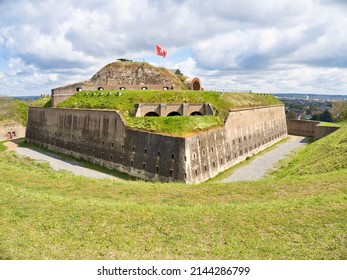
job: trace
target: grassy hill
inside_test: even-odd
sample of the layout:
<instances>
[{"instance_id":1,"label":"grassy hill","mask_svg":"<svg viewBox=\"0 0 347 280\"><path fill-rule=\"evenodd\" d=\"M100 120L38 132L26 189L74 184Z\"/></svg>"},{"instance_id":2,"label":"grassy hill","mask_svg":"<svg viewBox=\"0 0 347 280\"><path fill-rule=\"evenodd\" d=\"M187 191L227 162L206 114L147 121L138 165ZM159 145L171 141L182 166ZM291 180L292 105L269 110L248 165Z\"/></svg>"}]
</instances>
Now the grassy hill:
<instances>
[{"instance_id":1,"label":"grassy hill","mask_svg":"<svg viewBox=\"0 0 347 280\"><path fill-rule=\"evenodd\" d=\"M28 105L25 103L19 100L7 97L0 97L0 121L9 120L13 120L20 123L25 126L27 123Z\"/></svg>"},{"instance_id":2,"label":"grassy hill","mask_svg":"<svg viewBox=\"0 0 347 280\"><path fill-rule=\"evenodd\" d=\"M30 103L30 106L37 107L43 107L48 108L46 107L51 107L51 97L49 96L44 96Z\"/></svg>"},{"instance_id":3,"label":"grassy hill","mask_svg":"<svg viewBox=\"0 0 347 280\"><path fill-rule=\"evenodd\" d=\"M341 129L324 138L310 144L286 162L284 167L269 178L253 182L225 183L206 183L195 185L152 183L140 181L128 181L120 178L113 180L98 180L75 176L66 172L56 172L44 164L4 151L0 152L0 258L5 259L343 259L347 259L347 179L346 154L347 127L343 125Z\"/></svg>"},{"instance_id":4,"label":"grassy hill","mask_svg":"<svg viewBox=\"0 0 347 280\"><path fill-rule=\"evenodd\" d=\"M343 169L347 169L347 126L345 123L338 131L323 138L315 142L297 153L295 157L282 162L282 167L274 173L278 178L287 177L294 177L317 174L317 172L324 173Z\"/></svg>"},{"instance_id":5,"label":"grassy hill","mask_svg":"<svg viewBox=\"0 0 347 280\"><path fill-rule=\"evenodd\" d=\"M79 92L57 105L57 107L80 108L84 108L115 109L120 111L128 127L155 132L174 135L184 135L203 130L207 130L214 127L222 126L229 109L283 104L279 100L271 95L248 93L222 93L210 91L194 91L184 90L180 91L138 90L131 90L121 91L121 96L116 93L120 91L111 91L85 91ZM133 117L135 105L139 103L208 103L212 104L216 112L216 116L204 116L200 117L192 116L166 118L168 117Z\"/></svg>"}]
</instances>

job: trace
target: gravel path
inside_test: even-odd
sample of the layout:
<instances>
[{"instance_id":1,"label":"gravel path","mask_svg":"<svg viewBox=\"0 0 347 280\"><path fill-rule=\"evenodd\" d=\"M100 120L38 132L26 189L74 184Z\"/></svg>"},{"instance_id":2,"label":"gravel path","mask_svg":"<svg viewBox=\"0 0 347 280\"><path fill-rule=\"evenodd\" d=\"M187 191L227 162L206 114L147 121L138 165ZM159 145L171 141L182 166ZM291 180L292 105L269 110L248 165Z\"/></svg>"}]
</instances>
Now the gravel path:
<instances>
[{"instance_id":1,"label":"gravel path","mask_svg":"<svg viewBox=\"0 0 347 280\"><path fill-rule=\"evenodd\" d=\"M222 182L248 181L252 181L257 180L265 176L266 173L275 166L278 161L282 159L292 151L297 148L307 143L307 139L305 137L297 136L289 136L290 138L285 142L280 144L273 149L261 155L255 157L250 163L239 168L235 170L233 174L227 178L223 179Z\"/></svg>"},{"instance_id":2,"label":"gravel path","mask_svg":"<svg viewBox=\"0 0 347 280\"><path fill-rule=\"evenodd\" d=\"M34 148L18 147L14 150L17 154L31 158L36 160L45 161L49 162L50 166L55 170L66 170L71 172L76 175L99 179L112 178L114 179L115 177L98 171L87 168L82 166L82 164L77 161L71 160L66 160L53 153L45 152L33 149Z\"/></svg>"},{"instance_id":3,"label":"gravel path","mask_svg":"<svg viewBox=\"0 0 347 280\"><path fill-rule=\"evenodd\" d=\"M307 143L307 139L305 137L297 136L289 136L290 139L271 150L270 151L258 156L248 164L237 169L235 171L231 176L222 180L223 182L246 181L258 180L264 176L268 170L274 167L277 162L288 154L293 150ZM17 154L39 160L48 162L54 170L67 170L77 175L100 179L111 178L115 178L114 176L85 167L77 161L64 159L53 153L37 150L33 148L20 147L16 147L16 145L12 145L10 141L4 144L11 150L15 150Z\"/></svg>"}]
</instances>

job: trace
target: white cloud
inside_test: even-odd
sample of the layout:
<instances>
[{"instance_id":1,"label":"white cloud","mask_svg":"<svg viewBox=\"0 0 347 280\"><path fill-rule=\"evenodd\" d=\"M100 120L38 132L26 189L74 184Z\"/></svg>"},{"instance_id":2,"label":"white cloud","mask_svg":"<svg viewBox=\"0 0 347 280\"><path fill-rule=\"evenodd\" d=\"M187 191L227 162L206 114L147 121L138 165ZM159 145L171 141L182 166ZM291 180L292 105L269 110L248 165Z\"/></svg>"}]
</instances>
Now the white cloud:
<instances>
[{"instance_id":1,"label":"white cloud","mask_svg":"<svg viewBox=\"0 0 347 280\"><path fill-rule=\"evenodd\" d=\"M169 54L165 65L171 68L180 67L185 74L202 77L205 87L220 87L254 89L261 91L313 91L347 93L344 87L347 68L347 30L342 27L347 26L346 1L308 0L266 0L262 1L244 0L188 0L184 1L172 0L148 0L144 1L126 0L102 1L52 0L48 1L22 0L14 1L6 0L0 2L0 46L5 53L0 63L7 60L7 66L0 67L3 71L1 92L6 91L11 92L11 87L23 94L37 94L48 91L52 88L69 83L87 79L103 66L119 57L137 58L153 56L153 47L155 43L160 43L168 49ZM185 57L181 53L189 49Z\"/></svg>"}]
</instances>

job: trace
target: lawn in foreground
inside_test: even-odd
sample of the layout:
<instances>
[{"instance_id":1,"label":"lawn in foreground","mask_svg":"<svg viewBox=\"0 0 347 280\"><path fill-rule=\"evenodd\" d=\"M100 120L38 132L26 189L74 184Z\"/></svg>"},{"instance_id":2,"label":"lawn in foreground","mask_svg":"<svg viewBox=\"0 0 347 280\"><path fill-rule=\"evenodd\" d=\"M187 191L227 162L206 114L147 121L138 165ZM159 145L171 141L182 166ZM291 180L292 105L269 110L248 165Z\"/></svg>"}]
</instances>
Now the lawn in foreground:
<instances>
[{"instance_id":1,"label":"lawn in foreground","mask_svg":"<svg viewBox=\"0 0 347 280\"><path fill-rule=\"evenodd\" d=\"M131 182L123 180L96 180L74 176L65 172L55 172L46 165L17 156L13 153L0 152L0 258L5 259L346 259L347 206L346 173L345 169L325 173L278 180L274 178L256 182L219 184L209 183L194 185L150 183L139 181Z\"/></svg>"}]
</instances>

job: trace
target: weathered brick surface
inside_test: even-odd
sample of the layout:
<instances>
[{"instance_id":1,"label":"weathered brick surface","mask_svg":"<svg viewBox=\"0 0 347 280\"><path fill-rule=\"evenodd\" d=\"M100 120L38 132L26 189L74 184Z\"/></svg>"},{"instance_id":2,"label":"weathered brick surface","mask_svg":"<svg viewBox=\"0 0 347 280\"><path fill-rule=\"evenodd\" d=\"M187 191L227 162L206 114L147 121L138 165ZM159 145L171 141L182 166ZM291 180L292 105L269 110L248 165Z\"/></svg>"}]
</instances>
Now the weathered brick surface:
<instances>
[{"instance_id":1,"label":"weathered brick surface","mask_svg":"<svg viewBox=\"0 0 347 280\"><path fill-rule=\"evenodd\" d=\"M288 120L287 123L288 130L288 134L299 135L309 137L313 137L315 141L316 140L321 138L339 129L339 127L327 126L319 126L320 122L321 121L300 120Z\"/></svg>"},{"instance_id":2,"label":"weathered brick surface","mask_svg":"<svg viewBox=\"0 0 347 280\"><path fill-rule=\"evenodd\" d=\"M80 158L105 167L122 171L134 176L150 180L171 181L193 183L205 181L257 152L262 150L283 138L287 135L287 131L283 106L265 107L230 111L223 128L219 128L188 137L178 137L168 136L142 131L138 131L127 128L118 112L110 110L97 110L50 108L30 108L26 136L28 141L54 151Z\"/></svg>"}]
</instances>

